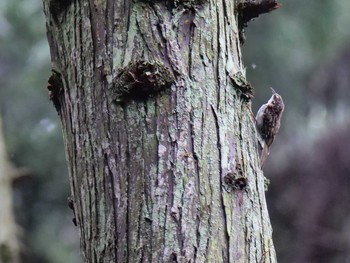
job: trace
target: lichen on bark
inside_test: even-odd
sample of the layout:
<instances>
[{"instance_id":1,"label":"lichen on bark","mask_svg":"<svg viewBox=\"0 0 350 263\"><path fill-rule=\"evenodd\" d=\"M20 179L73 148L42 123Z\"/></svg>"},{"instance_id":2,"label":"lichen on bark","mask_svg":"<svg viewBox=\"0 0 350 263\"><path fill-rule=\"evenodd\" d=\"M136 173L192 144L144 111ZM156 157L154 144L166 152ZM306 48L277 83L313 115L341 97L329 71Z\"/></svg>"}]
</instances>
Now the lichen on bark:
<instances>
[{"instance_id":1,"label":"lichen on bark","mask_svg":"<svg viewBox=\"0 0 350 263\"><path fill-rule=\"evenodd\" d=\"M259 166L255 124L250 112L250 103L241 99L241 90L232 82L231 75L245 70L242 61L234 1L207 1L194 9L182 4L173 9L166 0L150 2L111 0L75 1L65 16L65 25L59 28L49 18L48 27L52 59L62 67L65 85L60 116L62 123L76 215L81 235L82 252L85 262L168 262L172 260L183 262L258 262L264 257L265 262L275 262L275 254L271 239L271 229L265 201L263 176ZM226 191L224 177L227 173L240 170L235 187L235 191ZM238 87L248 87L243 81ZM114 100L128 103L110 103ZM184 1L188 3L200 3L196 1Z\"/></svg>"}]
</instances>

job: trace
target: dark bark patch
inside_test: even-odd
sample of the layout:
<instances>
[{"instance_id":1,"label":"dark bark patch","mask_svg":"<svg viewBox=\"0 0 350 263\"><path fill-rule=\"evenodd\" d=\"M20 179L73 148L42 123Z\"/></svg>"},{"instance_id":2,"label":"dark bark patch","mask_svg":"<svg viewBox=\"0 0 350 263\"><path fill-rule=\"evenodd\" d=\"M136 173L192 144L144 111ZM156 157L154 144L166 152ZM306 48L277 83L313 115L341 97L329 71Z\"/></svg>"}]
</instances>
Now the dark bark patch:
<instances>
[{"instance_id":1,"label":"dark bark patch","mask_svg":"<svg viewBox=\"0 0 350 263\"><path fill-rule=\"evenodd\" d=\"M261 14L270 12L277 9L281 7L281 4L279 3L275 0L246 0L238 3L237 7L239 23L241 25L246 26L248 22L257 17Z\"/></svg>"},{"instance_id":2,"label":"dark bark patch","mask_svg":"<svg viewBox=\"0 0 350 263\"><path fill-rule=\"evenodd\" d=\"M238 3L237 7L238 17L239 34L241 43L243 44L245 40L244 32L244 28L247 27L247 23L262 14L270 12L277 9L281 7L281 4L279 3L275 0L242 0Z\"/></svg>"},{"instance_id":3,"label":"dark bark patch","mask_svg":"<svg viewBox=\"0 0 350 263\"><path fill-rule=\"evenodd\" d=\"M68 197L67 200L68 206L73 212L74 216L72 220L73 224L76 226L77 226L77 222L75 214L74 203L73 199L71 198L73 197Z\"/></svg>"},{"instance_id":4,"label":"dark bark patch","mask_svg":"<svg viewBox=\"0 0 350 263\"><path fill-rule=\"evenodd\" d=\"M74 202L72 198L70 197L67 198L68 207L74 212Z\"/></svg>"},{"instance_id":5,"label":"dark bark patch","mask_svg":"<svg viewBox=\"0 0 350 263\"><path fill-rule=\"evenodd\" d=\"M174 81L174 77L172 73L164 66L160 62L152 61L154 62L141 61L131 62L124 68L120 70L116 78L113 93L113 99L117 102L121 102L128 99L141 100L145 100L151 95L157 94L163 90L170 87Z\"/></svg>"},{"instance_id":6,"label":"dark bark patch","mask_svg":"<svg viewBox=\"0 0 350 263\"><path fill-rule=\"evenodd\" d=\"M236 189L243 190L247 185L247 178L245 177L237 177L239 178L235 178L234 182L234 186Z\"/></svg>"},{"instance_id":7,"label":"dark bark patch","mask_svg":"<svg viewBox=\"0 0 350 263\"><path fill-rule=\"evenodd\" d=\"M188 6L192 6L201 5L207 2L207 0L177 0L173 1L176 7L177 6L181 5Z\"/></svg>"},{"instance_id":8,"label":"dark bark patch","mask_svg":"<svg viewBox=\"0 0 350 263\"><path fill-rule=\"evenodd\" d=\"M170 261L173 262L178 262L177 253L173 252L170 256Z\"/></svg>"},{"instance_id":9,"label":"dark bark patch","mask_svg":"<svg viewBox=\"0 0 350 263\"><path fill-rule=\"evenodd\" d=\"M164 3L168 6L174 7L175 8L180 6L189 7L193 7L205 4L209 0L136 0L139 2L144 2L152 4L153 3Z\"/></svg>"},{"instance_id":10,"label":"dark bark patch","mask_svg":"<svg viewBox=\"0 0 350 263\"><path fill-rule=\"evenodd\" d=\"M72 2L72 0L50 0L49 3L49 10L55 22L58 23L59 21L60 16L63 14Z\"/></svg>"},{"instance_id":11,"label":"dark bark patch","mask_svg":"<svg viewBox=\"0 0 350 263\"><path fill-rule=\"evenodd\" d=\"M234 188L235 189L243 190L247 185L247 178L243 176L240 176L234 173L230 172L224 176L224 182L228 185Z\"/></svg>"},{"instance_id":12,"label":"dark bark patch","mask_svg":"<svg viewBox=\"0 0 350 263\"><path fill-rule=\"evenodd\" d=\"M58 113L60 113L61 107L60 100L60 96L63 91L63 85L62 78L61 74L56 71L53 70L52 73L53 74L49 77L48 82L47 88L49 91L49 97L50 99L53 103Z\"/></svg>"},{"instance_id":13,"label":"dark bark patch","mask_svg":"<svg viewBox=\"0 0 350 263\"><path fill-rule=\"evenodd\" d=\"M240 95L243 99L248 101L252 99L254 96L254 89L251 85L246 79L240 71L232 76L230 76L230 78L232 81L234 85L234 87L240 91Z\"/></svg>"}]
</instances>

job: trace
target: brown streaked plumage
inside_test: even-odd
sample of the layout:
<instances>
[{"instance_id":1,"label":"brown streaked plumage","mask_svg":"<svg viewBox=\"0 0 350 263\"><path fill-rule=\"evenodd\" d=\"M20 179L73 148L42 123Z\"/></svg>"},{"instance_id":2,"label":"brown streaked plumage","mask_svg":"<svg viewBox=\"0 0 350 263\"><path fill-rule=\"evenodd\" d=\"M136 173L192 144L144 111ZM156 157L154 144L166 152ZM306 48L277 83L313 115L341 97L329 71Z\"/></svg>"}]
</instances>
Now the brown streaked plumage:
<instances>
[{"instance_id":1,"label":"brown streaked plumage","mask_svg":"<svg viewBox=\"0 0 350 263\"><path fill-rule=\"evenodd\" d=\"M260 137L259 141L262 148L261 159L260 157L261 166L262 168L269 154L269 150L280 127L281 118L284 110L284 105L283 100L281 96L275 92L275 90L271 88L273 94L267 103L262 105L258 111L256 117L256 124Z\"/></svg>"}]
</instances>

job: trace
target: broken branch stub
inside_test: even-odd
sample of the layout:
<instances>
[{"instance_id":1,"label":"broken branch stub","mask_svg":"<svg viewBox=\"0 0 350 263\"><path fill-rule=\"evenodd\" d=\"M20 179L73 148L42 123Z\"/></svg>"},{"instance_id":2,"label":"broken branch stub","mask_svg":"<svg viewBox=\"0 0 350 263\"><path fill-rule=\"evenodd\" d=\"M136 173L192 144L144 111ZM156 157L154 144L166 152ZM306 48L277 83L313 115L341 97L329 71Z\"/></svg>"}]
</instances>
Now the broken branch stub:
<instances>
[{"instance_id":1,"label":"broken branch stub","mask_svg":"<svg viewBox=\"0 0 350 263\"><path fill-rule=\"evenodd\" d=\"M237 5L238 19L238 23L240 39L241 43L243 44L245 40L244 32L244 28L247 27L247 23L257 17L261 14L268 13L281 7L282 5L275 0L240 0Z\"/></svg>"},{"instance_id":2,"label":"broken branch stub","mask_svg":"<svg viewBox=\"0 0 350 263\"><path fill-rule=\"evenodd\" d=\"M49 91L49 97L52 102L53 102L54 106L58 113L59 114L61 109L60 96L63 91L63 88L62 75L58 72L54 70L52 70L52 73L48 80L48 83L47 88Z\"/></svg>"},{"instance_id":3,"label":"broken branch stub","mask_svg":"<svg viewBox=\"0 0 350 263\"><path fill-rule=\"evenodd\" d=\"M120 102L128 99L141 100L147 99L150 95L154 95L159 93L167 88L170 88L175 79L172 73L164 66L159 62L155 61L151 62L140 60L142 61L131 62L125 67L119 71L114 83L113 97L113 101Z\"/></svg>"},{"instance_id":4,"label":"broken branch stub","mask_svg":"<svg viewBox=\"0 0 350 263\"><path fill-rule=\"evenodd\" d=\"M239 15L239 21L241 25L245 25L254 18L258 17L261 14L270 12L281 7L281 4L279 3L275 0L260 0L256 1L252 0L242 0L238 3L237 8Z\"/></svg>"}]
</instances>

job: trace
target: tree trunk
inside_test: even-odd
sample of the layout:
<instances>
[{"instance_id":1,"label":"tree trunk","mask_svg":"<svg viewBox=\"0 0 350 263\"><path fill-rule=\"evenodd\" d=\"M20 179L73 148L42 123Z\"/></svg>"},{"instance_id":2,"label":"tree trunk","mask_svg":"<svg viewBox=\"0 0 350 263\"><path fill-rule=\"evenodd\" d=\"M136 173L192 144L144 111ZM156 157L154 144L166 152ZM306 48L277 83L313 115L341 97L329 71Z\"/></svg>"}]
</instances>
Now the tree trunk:
<instances>
[{"instance_id":1,"label":"tree trunk","mask_svg":"<svg viewBox=\"0 0 350 263\"><path fill-rule=\"evenodd\" d=\"M276 262L265 198L264 177L259 165L255 124L251 112L251 87L245 80L245 72L242 63L238 28L234 1L146 1L97 0L75 1L44 0L44 4L54 73L49 80L50 97L59 113L62 123L76 218L80 229L82 254L85 262Z\"/></svg>"},{"instance_id":2,"label":"tree trunk","mask_svg":"<svg viewBox=\"0 0 350 263\"><path fill-rule=\"evenodd\" d=\"M17 176L15 168L8 162L7 156L3 133L2 126L2 121L0 117L0 201L0 246L0 263L16 263L20 262L20 246L18 238L18 226L16 225L15 218L13 212L12 187L12 183L13 179Z\"/></svg>"}]
</instances>

